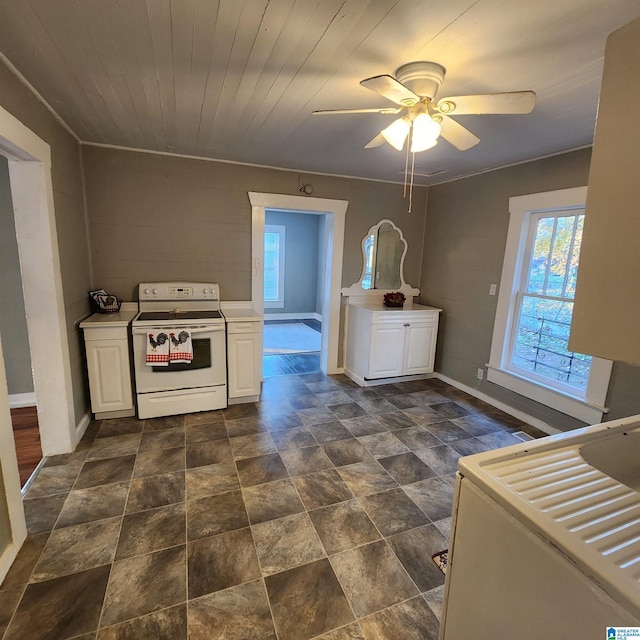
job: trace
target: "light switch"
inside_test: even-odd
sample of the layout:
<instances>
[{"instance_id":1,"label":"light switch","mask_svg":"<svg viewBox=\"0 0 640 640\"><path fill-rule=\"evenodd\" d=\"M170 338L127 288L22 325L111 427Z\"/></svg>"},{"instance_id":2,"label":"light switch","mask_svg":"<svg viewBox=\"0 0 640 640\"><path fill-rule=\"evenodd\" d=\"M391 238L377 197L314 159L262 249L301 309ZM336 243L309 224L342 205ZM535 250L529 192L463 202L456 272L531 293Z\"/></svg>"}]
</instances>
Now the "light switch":
<instances>
[{"instance_id":1,"label":"light switch","mask_svg":"<svg viewBox=\"0 0 640 640\"><path fill-rule=\"evenodd\" d=\"M494 283L490 285L489 294L489 295L494 296L496 295L497 289L497 284Z\"/></svg>"}]
</instances>

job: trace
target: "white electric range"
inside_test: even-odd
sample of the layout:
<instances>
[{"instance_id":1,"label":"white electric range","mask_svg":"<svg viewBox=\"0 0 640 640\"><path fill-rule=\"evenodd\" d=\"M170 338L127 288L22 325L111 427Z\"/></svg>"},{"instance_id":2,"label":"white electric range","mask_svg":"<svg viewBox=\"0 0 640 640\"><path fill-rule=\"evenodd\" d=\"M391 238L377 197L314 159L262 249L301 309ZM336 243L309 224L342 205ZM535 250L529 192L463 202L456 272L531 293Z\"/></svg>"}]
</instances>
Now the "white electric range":
<instances>
[{"instance_id":1,"label":"white electric range","mask_svg":"<svg viewBox=\"0 0 640 640\"><path fill-rule=\"evenodd\" d=\"M219 409L227 406L227 374L225 320L220 310L220 298L219 285L214 283L178 282L139 283L139 313L132 322L133 348L138 415L140 419ZM189 362L148 363L149 343L160 333L164 334L165 343L172 334L179 336L181 331L186 331L190 337L193 353Z\"/></svg>"}]
</instances>

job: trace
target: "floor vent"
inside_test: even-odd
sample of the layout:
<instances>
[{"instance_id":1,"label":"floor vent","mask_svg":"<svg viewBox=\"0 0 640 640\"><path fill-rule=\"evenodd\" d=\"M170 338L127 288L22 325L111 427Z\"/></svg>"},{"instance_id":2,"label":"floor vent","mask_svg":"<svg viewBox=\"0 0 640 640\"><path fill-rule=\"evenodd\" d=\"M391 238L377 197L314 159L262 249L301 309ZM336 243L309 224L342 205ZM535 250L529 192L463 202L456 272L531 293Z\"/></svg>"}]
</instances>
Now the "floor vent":
<instances>
[{"instance_id":1,"label":"floor vent","mask_svg":"<svg viewBox=\"0 0 640 640\"><path fill-rule=\"evenodd\" d=\"M534 440L534 438L530 435L522 431L518 431L513 433L514 436L520 440L524 442Z\"/></svg>"}]
</instances>

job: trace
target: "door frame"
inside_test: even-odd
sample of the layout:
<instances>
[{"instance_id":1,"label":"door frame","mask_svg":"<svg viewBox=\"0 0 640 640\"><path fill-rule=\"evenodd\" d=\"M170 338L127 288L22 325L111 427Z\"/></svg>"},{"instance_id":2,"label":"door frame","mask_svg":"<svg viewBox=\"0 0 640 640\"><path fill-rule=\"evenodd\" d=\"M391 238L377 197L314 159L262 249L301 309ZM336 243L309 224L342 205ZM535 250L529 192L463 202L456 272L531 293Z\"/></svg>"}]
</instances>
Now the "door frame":
<instances>
[{"instance_id":1,"label":"door frame","mask_svg":"<svg viewBox=\"0 0 640 640\"><path fill-rule=\"evenodd\" d=\"M339 341L341 289L345 220L348 201L269 193L249 192L249 199L252 206L252 303L254 310L263 315L264 311L264 230L266 209L284 210L293 213L325 215L325 267L322 303L322 339L321 368L324 373L333 374L342 372L338 365L338 347Z\"/></svg>"},{"instance_id":2,"label":"door frame","mask_svg":"<svg viewBox=\"0 0 640 640\"><path fill-rule=\"evenodd\" d=\"M7 157L25 305L26 316L43 454L48 455L72 451L77 442L68 341L54 208L50 146L5 109L0 106L0 153ZM26 530L9 405L4 362L0 357L0 469L8 506L12 543L0 557L0 582L4 577L26 537Z\"/></svg>"}]
</instances>

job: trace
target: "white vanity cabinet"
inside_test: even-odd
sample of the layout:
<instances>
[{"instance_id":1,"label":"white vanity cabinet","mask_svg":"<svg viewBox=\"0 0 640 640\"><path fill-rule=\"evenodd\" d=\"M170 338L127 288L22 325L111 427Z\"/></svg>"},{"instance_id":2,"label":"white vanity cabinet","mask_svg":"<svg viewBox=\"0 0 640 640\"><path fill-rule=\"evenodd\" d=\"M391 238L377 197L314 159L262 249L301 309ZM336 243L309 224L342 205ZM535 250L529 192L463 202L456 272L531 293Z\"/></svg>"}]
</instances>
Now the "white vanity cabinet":
<instances>
[{"instance_id":1,"label":"white vanity cabinet","mask_svg":"<svg viewBox=\"0 0 640 640\"><path fill-rule=\"evenodd\" d=\"M348 304L348 319L346 365L345 373L355 381L364 386L379 383L382 379L429 374L433 372L440 309L419 305L401 309L387 308L380 304Z\"/></svg>"},{"instance_id":2,"label":"white vanity cabinet","mask_svg":"<svg viewBox=\"0 0 640 640\"><path fill-rule=\"evenodd\" d=\"M228 392L229 404L248 402L254 402L259 399L262 374L262 317L252 311L236 310L232 311L224 310L227 321Z\"/></svg>"},{"instance_id":3,"label":"white vanity cabinet","mask_svg":"<svg viewBox=\"0 0 640 640\"><path fill-rule=\"evenodd\" d=\"M133 394L130 358L129 325L137 313L137 305L127 308L125 303L118 314L95 314L83 321L80 325L84 332L87 365L92 412L97 420L135 415L135 407Z\"/></svg>"}]
</instances>

